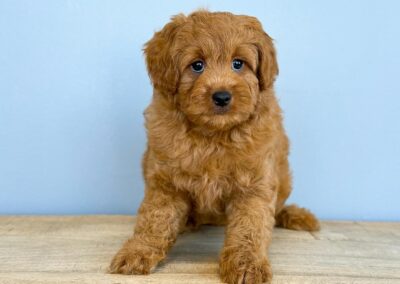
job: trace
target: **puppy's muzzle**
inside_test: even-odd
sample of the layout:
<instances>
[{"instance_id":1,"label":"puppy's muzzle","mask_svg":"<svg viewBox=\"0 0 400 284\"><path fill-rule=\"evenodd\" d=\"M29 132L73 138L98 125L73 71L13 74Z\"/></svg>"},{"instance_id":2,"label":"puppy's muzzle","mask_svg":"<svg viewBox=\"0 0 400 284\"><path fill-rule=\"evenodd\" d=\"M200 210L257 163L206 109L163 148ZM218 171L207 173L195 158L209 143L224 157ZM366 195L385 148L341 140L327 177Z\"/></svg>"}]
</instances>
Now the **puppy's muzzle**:
<instances>
[{"instance_id":1,"label":"puppy's muzzle","mask_svg":"<svg viewBox=\"0 0 400 284\"><path fill-rule=\"evenodd\" d=\"M215 92L212 96L213 101L215 105L219 107L223 107L228 106L231 100L231 95L229 92L225 91L217 91L219 92Z\"/></svg>"}]
</instances>

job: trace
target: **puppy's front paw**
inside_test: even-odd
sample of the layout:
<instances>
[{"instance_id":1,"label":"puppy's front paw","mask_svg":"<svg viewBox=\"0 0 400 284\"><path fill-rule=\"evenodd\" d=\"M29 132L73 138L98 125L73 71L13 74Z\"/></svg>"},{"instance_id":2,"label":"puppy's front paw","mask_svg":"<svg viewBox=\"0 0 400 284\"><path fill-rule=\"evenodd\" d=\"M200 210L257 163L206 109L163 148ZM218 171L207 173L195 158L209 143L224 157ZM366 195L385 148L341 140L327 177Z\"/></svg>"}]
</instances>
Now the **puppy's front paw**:
<instances>
[{"instance_id":1,"label":"puppy's front paw","mask_svg":"<svg viewBox=\"0 0 400 284\"><path fill-rule=\"evenodd\" d=\"M144 246L140 244L136 244L127 242L119 251L114 257L111 263L109 268L109 272L115 274L149 274L152 268L154 268L157 264L162 258L160 254L155 252L153 248Z\"/></svg>"},{"instance_id":2,"label":"puppy's front paw","mask_svg":"<svg viewBox=\"0 0 400 284\"><path fill-rule=\"evenodd\" d=\"M221 255L220 266L220 275L223 282L231 284L245 284L271 283L272 277L272 273L269 262L266 258L257 259L248 252L242 252L239 250L224 250Z\"/></svg>"}]
</instances>

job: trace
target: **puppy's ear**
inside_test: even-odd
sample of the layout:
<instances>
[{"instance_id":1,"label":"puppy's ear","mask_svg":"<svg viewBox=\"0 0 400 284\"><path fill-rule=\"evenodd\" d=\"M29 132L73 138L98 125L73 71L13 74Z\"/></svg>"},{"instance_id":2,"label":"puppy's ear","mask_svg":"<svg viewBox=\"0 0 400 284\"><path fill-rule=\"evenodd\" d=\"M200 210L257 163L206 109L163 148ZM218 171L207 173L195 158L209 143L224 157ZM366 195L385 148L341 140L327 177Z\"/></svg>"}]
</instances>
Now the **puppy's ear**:
<instances>
[{"instance_id":1,"label":"puppy's ear","mask_svg":"<svg viewBox=\"0 0 400 284\"><path fill-rule=\"evenodd\" d=\"M261 37L258 43L256 43L258 51L259 62L258 67L257 75L259 80L260 88L261 91L266 90L272 87L276 77L278 75L279 71L276 55L276 52L273 43L272 39L263 31L261 31L260 34Z\"/></svg>"},{"instance_id":2,"label":"puppy's ear","mask_svg":"<svg viewBox=\"0 0 400 284\"><path fill-rule=\"evenodd\" d=\"M173 54L171 49L174 41L175 36L180 25L184 22L186 18L182 13L171 18L171 22L165 25L163 29L155 33L152 39L145 44L144 48L144 52L146 59L146 63L149 75L154 87L162 93L175 93L179 77L179 71Z\"/></svg>"},{"instance_id":3,"label":"puppy's ear","mask_svg":"<svg viewBox=\"0 0 400 284\"><path fill-rule=\"evenodd\" d=\"M276 52L272 40L269 35L264 32L262 33L263 39L257 44L259 61L258 72L257 76L260 83L260 91L266 90L272 87L272 86L275 81L275 79L279 72L278 63L276 59Z\"/></svg>"},{"instance_id":4,"label":"puppy's ear","mask_svg":"<svg viewBox=\"0 0 400 284\"><path fill-rule=\"evenodd\" d=\"M266 33L264 31L260 22L255 17L247 16L242 15L243 24L246 29L251 30L254 35L254 44L258 51L258 63L257 74L259 81L261 91L271 88L279 71L277 62L276 53L273 43L272 38Z\"/></svg>"}]
</instances>

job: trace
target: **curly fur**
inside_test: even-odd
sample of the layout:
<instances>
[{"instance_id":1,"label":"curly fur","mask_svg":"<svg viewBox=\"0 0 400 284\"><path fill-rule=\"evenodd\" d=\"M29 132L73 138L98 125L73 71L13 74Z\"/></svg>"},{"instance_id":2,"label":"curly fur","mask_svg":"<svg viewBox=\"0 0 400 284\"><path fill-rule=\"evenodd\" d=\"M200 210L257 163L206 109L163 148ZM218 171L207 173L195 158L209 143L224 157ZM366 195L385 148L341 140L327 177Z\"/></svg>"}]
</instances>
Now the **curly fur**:
<instances>
[{"instance_id":1,"label":"curly fur","mask_svg":"<svg viewBox=\"0 0 400 284\"><path fill-rule=\"evenodd\" d=\"M284 203L291 191L291 176L288 161L289 143L282 124L282 115L273 90L273 84L278 71L275 51L272 40L264 31L257 18L219 12L197 11L188 16L177 15L147 43L144 50L149 74L154 87L153 100L145 112L148 146L143 159L143 168L146 187L144 199L139 210L134 234L116 255L110 266L110 272L126 274L147 274L162 260L181 232L189 225L213 224L226 225L226 237L220 259L220 278L227 283L258 283L271 281L272 275L267 253L274 225L290 229L311 231L319 228L318 220L307 210L294 205L285 207ZM224 113L217 113L210 95L219 90L229 90L233 98L228 111ZM191 71L190 64L199 59L203 59L207 66L201 75ZM239 58L245 62L243 70L232 71L231 63L234 58Z\"/></svg>"}]
</instances>

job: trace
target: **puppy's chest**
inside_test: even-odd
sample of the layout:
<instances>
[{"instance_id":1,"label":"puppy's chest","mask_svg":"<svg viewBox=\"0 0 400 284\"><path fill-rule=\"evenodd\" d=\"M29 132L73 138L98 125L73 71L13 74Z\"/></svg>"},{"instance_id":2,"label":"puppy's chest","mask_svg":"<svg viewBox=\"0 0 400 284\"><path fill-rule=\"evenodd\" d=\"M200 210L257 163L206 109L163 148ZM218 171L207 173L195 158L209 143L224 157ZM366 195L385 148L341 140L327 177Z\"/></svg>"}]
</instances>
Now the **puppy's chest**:
<instances>
[{"instance_id":1,"label":"puppy's chest","mask_svg":"<svg viewBox=\"0 0 400 284\"><path fill-rule=\"evenodd\" d=\"M260 153L251 155L251 151L246 151L246 148L239 149L228 144L214 143L205 143L205 141L195 141L186 137L178 143L174 143L174 147L173 151L169 152L167 171L172 179L172 182L178 190L187 191L191 197L194 208L199 214L222 214L225 210L225 204L235 190L242 189L251 184L256 168L260 166L257 160L261 160Z\"/></svg>"},{"instance_id":2,"label":"puppy's chest","mask_svg":"<svg viewBox=\"0 0 400 284\"><path fill-rule=\"evenodd\" d=\"M245 159L241 159L236 155L222 148L214 149L210 148L197 149L197 151L193 151L175 161L174 166L173 184L180 190L187 191L192 200L193 208L197 215L202 216L219 216L224 215L226 203L235 191L250 183L253 173L251 170L245 169L248 164Z\"/></svg>"},{"instance_id":3,"label":"puppy's chest","mask_svg":"<svg viewBox=\"0 0 400 284\"><path fill-rule=\"evenodd\" d=\"M200 213L208 213L206 212L214 213L223 212L225 207L224 200L226 200L231 193L232 187L234 183L232 179L227 177L219 177L210 178L209 176L205 175L206 176L191 178L192 186L187 188L191 197L195 210Z\"/></svg>"},{"instance_id":4,"label":"puppy's chest","mask_svg":"<svg viewBox=\"0 0 400 284\"><path fill-rule=\"evenodd\" d=\"M223 210L223 200L230 195L232 189L236 183L235 178L234 164L235 162L229 152L222 148L218 148L211 145L208 147L191 147L186 151L182 152L171 161L171 165L173 170L173 184L180 190L187 191L191 197L193 203L197 211L209 211L207 210L218 211Z\"/></svg>"},{"instance_id":5,"label":"puppy's chest","mask_svg":"<svg viewBox=\"0 0 400 284\"><path fill-rule=\"evenodd\" d=\"M223 193L228 194L228 193L236 182L234 167L229 161L220 157L213 157L199 156L194 159L190 157L175 161L173 169L174 175L173 179L176 187L182 190L188 191L193 195L199 198L203 196L218 196L222 197Z\"/></svg>"}]
</instances>

